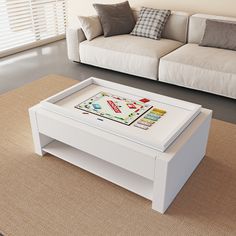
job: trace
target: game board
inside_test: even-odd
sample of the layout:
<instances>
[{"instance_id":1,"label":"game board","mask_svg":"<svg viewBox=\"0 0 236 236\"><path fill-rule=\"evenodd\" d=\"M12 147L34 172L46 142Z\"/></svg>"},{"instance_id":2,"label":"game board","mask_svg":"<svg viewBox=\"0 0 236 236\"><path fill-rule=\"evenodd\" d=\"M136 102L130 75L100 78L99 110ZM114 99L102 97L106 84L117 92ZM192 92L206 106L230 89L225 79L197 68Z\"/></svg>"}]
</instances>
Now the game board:
<instances>
[{"instance_id":1,"label":"game board","mask_svg":"<svg viewBox=\"0 0 236 236\"><path fill-rule=\"evenodd\" d=\"M121 123L125 125L130 125L145 113L152 108L152 105L145 103L141 101L137 101L118 96L105 92L99 92L99 93L79 104L74 107L77 108L86 112L92 113L99 116Z\"/></svg>"}]
</instances>

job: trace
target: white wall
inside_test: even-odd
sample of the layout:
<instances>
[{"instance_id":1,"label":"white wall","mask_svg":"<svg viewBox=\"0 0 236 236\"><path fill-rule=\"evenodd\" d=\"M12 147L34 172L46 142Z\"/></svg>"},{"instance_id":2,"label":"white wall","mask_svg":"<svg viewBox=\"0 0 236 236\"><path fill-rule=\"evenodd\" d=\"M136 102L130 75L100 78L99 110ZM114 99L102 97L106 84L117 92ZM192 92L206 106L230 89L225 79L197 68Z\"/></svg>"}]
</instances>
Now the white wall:
<instances>
[{"instance_id":1,"label":"white wall","mask_svg":"<svg viewBox=\"0 0 236 236\"><path fill-rule=\"evenodd\" d=\"M131 7L137 7L144 6L158 8L185 11L192 13L205 13L219 15L232 16L236 17L236 0L129 0ZM123 2L125 0L68 0L68 16L69 24L76 25L77 21L76 15L88 15L95 14L95 10L93 8L92 3L99 3L110 4L119 2Z\"/></svg>"}]
</instances>

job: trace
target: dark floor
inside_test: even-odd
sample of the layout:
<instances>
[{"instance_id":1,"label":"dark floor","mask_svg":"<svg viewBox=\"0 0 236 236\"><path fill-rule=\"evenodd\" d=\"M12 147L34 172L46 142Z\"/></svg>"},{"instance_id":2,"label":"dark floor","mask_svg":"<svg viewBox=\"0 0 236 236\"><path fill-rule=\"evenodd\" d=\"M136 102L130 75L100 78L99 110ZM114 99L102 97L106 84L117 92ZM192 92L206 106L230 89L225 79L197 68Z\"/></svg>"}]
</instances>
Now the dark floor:
<instances>
[{"instance_id":1,"label":"dark floor","mask_svg":"<svg viewBox=\"0 0 236 236\"><path fill-rule=\"evenodd\" d=\"M180 87L146 79L120 73L90 66L72 62L68 60L66 52L66 44L65 39L57 42L33 49L7 57L0 60L0 94L18 87L49 74L57 74L73 78L80 81L92 76L131 86L138 88L184 100L200 104L206 108L212 109L214 118L222 120L236 124L236 101L232 99L227 98L207 93Z\"/></svg>"}]
</instances>

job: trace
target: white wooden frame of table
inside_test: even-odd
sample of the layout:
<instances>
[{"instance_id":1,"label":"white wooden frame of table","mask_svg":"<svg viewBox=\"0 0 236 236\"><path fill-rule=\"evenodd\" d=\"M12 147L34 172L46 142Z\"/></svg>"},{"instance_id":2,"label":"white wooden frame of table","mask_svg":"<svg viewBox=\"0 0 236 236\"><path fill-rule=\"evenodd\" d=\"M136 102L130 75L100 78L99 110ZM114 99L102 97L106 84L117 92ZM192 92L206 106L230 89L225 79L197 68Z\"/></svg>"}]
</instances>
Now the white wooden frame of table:
<instances>
[{"instance_id":1,"label":"white wooden frame of table","mask_svg":"<svg viewBox=\"0 0 236 236\"><path fill-rule=\"evenodd\" d=\"M54 110L46 109L41 103L29 109L30 118L35 149L35 152L42 157L45 153L49 153L116 184L144 197L152 201L152 208L160 213L164 213L182 187L203 158L205 154L212 112L206 109L201 109L200 113L188 126L168 148L165 152L158 151L134 142L117 135L95 128L77 120L62 115ZM69 88L66 93L70 94ZM71 88L77 89L75 85Z\"/></svg>"}]
</instances>

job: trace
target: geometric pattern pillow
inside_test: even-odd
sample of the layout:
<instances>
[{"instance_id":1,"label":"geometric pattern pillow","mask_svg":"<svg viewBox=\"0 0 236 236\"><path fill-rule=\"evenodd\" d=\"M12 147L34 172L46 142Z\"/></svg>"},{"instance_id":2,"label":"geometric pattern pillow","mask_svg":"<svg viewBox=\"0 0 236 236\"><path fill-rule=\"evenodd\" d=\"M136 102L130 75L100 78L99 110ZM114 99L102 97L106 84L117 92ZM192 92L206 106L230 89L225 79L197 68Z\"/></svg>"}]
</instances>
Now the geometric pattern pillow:
<instances>
[{"instance_id":1,"label":"geometric pattern pillow","mask_svg":"<svg viewBox=\"0 0 236 236\"><path fill-rule=\"evenodd\" d=\"M160 39L161 37L162 32L167 21L169 16L170 16L171 12L170 10L161 10L150 8L142 7L137 21L135 26L131 33L131 35L145 37L153 39Z\"/></svg>"}]
</instances>

